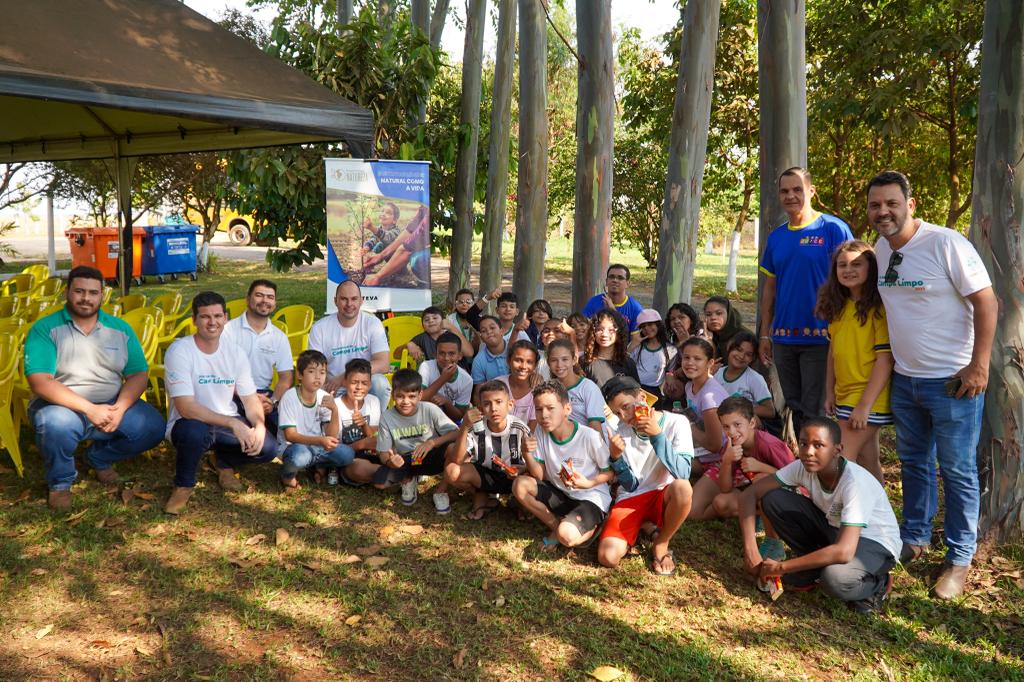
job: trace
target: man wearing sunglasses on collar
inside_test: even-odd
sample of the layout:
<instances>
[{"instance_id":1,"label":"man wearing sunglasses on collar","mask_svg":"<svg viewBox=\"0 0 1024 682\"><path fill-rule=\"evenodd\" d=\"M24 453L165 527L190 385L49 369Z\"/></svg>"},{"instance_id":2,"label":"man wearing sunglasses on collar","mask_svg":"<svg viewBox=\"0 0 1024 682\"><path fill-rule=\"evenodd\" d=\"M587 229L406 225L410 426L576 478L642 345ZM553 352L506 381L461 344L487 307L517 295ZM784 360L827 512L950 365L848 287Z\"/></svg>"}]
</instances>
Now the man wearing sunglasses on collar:
<instances>
[{"instance_id":1,"label":"man wearing sunglasses on collar","mask_svg":"<svg viewBox=\"0 0 1024 682\"><path fill-rule=\"evenodd\" d=\"M887 170L870 179L867 188L867 217L880 236L875 248L878 262L887 265L877 284L886 310L895 369L892 384L892 403L903 486L902 563L917 559L929 547L938 501L936 462L944 482L946 562L932 592L939 599L954 599L963 593L966 575L976 549L980 494L976 458L998 305L986 269L973 245L958 232L913 217L916 203L905 175Z\"/></svg>"}]
</instances>

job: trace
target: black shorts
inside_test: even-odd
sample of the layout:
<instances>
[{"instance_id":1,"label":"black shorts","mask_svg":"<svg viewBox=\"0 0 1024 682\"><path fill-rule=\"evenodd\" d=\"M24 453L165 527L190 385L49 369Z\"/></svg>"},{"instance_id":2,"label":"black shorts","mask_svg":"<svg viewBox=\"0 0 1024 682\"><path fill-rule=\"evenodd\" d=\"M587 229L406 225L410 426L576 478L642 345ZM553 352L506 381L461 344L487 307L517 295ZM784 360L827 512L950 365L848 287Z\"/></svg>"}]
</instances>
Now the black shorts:
<instances>
[{"instance_id":1,"label":"black shorts","mask_svg":"<svg viewBox=\"0 0 1024 682\"><path fill-rule=\"evenodd\" d=\"M589 500L578 500L569 496L560 489L545 481L537 483L538 489L536 499L546 506L557 516L561 517L562 521L572 524L581 535L596 529L602 524L606 516L606 512Z\"/></svg>"},{"instance_id":2,"label":"black shorts","mask_svg":"<svg viewBox=\"0 0 1024 682\"><path fill-rule=\"evenodd\" d=\"M404 481L412 476L441 474L444 470L447 445L443 445L431 450L418 465L412 465L412 454L402 455L404 462L403 466L399 468L392 468L385 465L380 467L374 474L373 481L374 485L394 485Z\"/></svg>"},{"instance_id":3,"label":"black shorts","mask_svg":"<svg viewBox=\"0 0 1024 682\"><path fill-rule=\"evenodd\" d=\"M480 464L474 463L473 465L480 479L481 483L479 490L484 493L507 494L511 494L512 490L512 483L514 479L510 478L502 471L486 467Z\"/></svg>"}]
</instances>

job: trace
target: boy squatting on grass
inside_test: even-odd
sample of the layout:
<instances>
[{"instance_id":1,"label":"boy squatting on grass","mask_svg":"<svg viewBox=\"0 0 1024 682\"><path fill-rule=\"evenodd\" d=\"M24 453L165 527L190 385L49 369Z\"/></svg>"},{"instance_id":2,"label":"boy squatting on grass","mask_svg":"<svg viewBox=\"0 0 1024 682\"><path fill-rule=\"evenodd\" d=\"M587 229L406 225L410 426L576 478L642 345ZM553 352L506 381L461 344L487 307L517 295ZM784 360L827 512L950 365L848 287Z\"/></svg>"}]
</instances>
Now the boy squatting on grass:
<instances>
[{"instance_id":1,"label":"boy squatting on grass","mask_svg":"<svg viewBox=\"0 0 1024 682\"><path fill-rule=\"evenodd\" d=\"M551 531L542 540L542 548L548 552L561 544L567 547L578 547L592 539L606 516L611 500L608 483L615 477L610 467L608 449L601 435L593 429L582 427L570 418L572 408L567 391L560 382L552 380L542 383L534 389L535 408L538 426L535 436L528 439L525 460L529 476L518 476L513 484L513 494L518 502Z\"/></svg>"},{"instance_id":2,"label":"boy squatting on grass","mask_svg":"<svg viewBox=\"0 0 1024 682\"><path fill-rule=\"evenodd\" d=\"M373 470L372 483L381 490L401 483L401 502L411 506L418 498L417 486L419 476L443 474L448 450L458 434L458 428L437 405L421 400L422 378L414 369L400 369L393 374L392 383L394 406L382 415L377 436L377 447L380 464ZM432 496L437 513L445 514L450 511L450 502L447 493L447 483L443 478Z\"/></svg>"},{"instance_id":3,"label":"boy squatting on grass","mask_svg":"<svg viewBox=\"0 0 1024 682\"><path fill-rule=\"evenodd\" d=\"M753 483L740 498L739 513L746 571L758 579L761 590L768 580L779 576L785 589L804 591L820 586L828 594L847 603L848 607L860 613L875 613L881 611L892 584L890 573L902 544L895 515L882 486L868 470L842 457L841 430L837 423L819 416L804 419L799 438L799 460ZM755 522L758 502L767 521L792 550L795 558L780 561L761 557L756 543ZM791 490L802 486L809 492L809 498Z\"/></svg>"}]
</instances>

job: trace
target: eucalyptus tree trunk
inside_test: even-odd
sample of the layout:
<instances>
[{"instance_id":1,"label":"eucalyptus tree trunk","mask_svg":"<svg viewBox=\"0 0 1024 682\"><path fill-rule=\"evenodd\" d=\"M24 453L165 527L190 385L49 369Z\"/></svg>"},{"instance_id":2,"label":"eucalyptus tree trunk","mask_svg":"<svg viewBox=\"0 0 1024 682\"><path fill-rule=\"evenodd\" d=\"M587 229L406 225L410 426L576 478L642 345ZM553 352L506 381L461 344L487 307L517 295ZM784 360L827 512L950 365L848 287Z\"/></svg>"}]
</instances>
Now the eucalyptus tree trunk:
<instances>
[{"instance_id":1,"label":"eucalyptus tree trunk","mask_svg":"<svg viewBox=\"0 0 1024 682\"><path fill-rule=\"evenodd\" d=\"M511 119L511 101L516 25L517 0L498 0L498 29L490 130L490 140L484 228L480 270L480 290L486 292L491 291L501 284L502 260L502 245L506 223L506 209L508 187Z\"/></svg>"},{"instance_id":2,"label":"eucalyptus tree trunk","mask_svg":"<svg viewBox=\"0 0 1024 682\"><path fill-rule=\"evenodd\" d=\"M999 303L999 318L992 352L984 418L978 456L983 493L980 530L1000 542L1019 542L1024 535L1024 460L1022 456L1024 416L1024 291L1019 287L1024 278L1024 248L1020 226L1024 220L1024 173L1020 170L1024 152L1024 5L1017 0L987 0L984 17L971 237L990 273Z\"/></svg>"},{"instance_id":3,"label":"eucalyptus tree trunk","mask_svg":"<svg viewBox=\"0 0 1024 682\"><path fill-rule=\"evenodd\" d=\"M573 263L572 309L582 310L589 298L600 291L609 259L613 169L614 87L610 0L577 0L577 44L579 53L577 115L576 127L577 153Z\"/></svg>"},{"instance_id":4,"label":"eucalyptus tree trunk","mask_svg":"<svg viewBox=\"0 0 1024 682\"><path fill-rule=\"evenodd\" d=\"M547 34L542 0L519 0L520 32L519 91L519 149L516 232L513 272L513 288L524 307L534 299L544 297L544 262L547 228L548 129L546 79Z\"/></svg>"},{"instance_id":5,"label":"eucalyptus tree trunk","mask_svg":"<svg viewBox=\"0 0 1024 682\"><path fill-rule=\"evenodd\" d=\"M425 39L429 41L430 23L430 0L411 0L411 22L414 29L422 33ZM427 102L429 95L429 87L419 104L415 112L412 124L413 129L424 124L426 118Z\"/></svg>"},{"instance_id":6,"label":"eucalyptus tree trunk","mask_svg":"<svg viewBox=\"0 0 1024 682\"><path fill-rule=\"evenodd\" d=\"M721 0L689 0L684 9L679 71L676 85L665 194L663 202L657 272L655 280L653 308L664 311L674 302L687 301L691 299L697 245L702 187L709 125Z\"/></svg>"},{"instance_id":7,"label":"eucalyptus tree trunk","mask_svg":"<svg viewBox=\"0 0 1024 682\"><path fill-rule=\"evenodd\" d=\"M455 292L469 284L473 233L475 218L474 206L479 134L479 123L482 77L483 28L486 21L486 0L471 0L467 5L467 14L462 72L462 87L460 125L461 131L457 161L454 199L456 220L452 236L448 301L455 301Z\"/></svg>"},{"instance_id":8,"label":"eucalyptus tree trunk","mask_svg":"<svg viewBox=\"0 0 1024 682\"><path fill-rule=\"evenodd\" d=\"M441 40L447 16L450 0L436 0L433 12L430 19L429 28L429 34L431 47L436 50L440 49Z\"/></svg>"},{"instance_id":9,"label":"eucalyptus tree trunk","mask_svg":"<svg viewBox=\"0 0 1024 682\"><path fill-rule=\"evenodd\" d=\"M337 0L336 10L339 29L351 22L353 14L353 0Z\"/></svg>"},{"instance_id":10,"label":"eucalyptus tree trunk","mask_svg":"<svg viewBox=\"0 0 1024 682\"><path fill-rule=\"evenodd\" d=\"M804 0L758 0L758 39L760 138L760 222L758 252L760 261L769 233L787 219L778 197L777 181L782 171L794 166L807 167L807 136L805 50L806 9ZM759 272L758 299L762 290L764 274Z\"/></svg>"}]
</instances>

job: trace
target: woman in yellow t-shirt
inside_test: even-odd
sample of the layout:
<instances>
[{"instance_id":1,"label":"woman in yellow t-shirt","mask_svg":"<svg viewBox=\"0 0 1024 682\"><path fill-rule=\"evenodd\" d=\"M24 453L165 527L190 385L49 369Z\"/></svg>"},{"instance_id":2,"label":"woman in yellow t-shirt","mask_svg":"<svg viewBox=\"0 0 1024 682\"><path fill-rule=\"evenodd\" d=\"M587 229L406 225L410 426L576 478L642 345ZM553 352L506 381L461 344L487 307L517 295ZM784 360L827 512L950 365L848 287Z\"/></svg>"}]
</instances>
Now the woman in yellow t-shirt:
<instances>
[{"instance_id":1,"label":"woman in yellow t-shirt","mask_svg":"<svg viewBox=\"0 0 1024 682\"><path fill-rule=\"evenodd\" d=\"M842 244L833 255L828 279L819 291L815 315L829 323L828 332L831 339L827 362L825 410L840 421L845 458L859 463L883 483L879 452L879 427L893 423L890 405L890 381L894 363L890 347L885 311L878 290L878 265L872 246L862 241L854 240Z\"/></svg>"}]
</instances>

